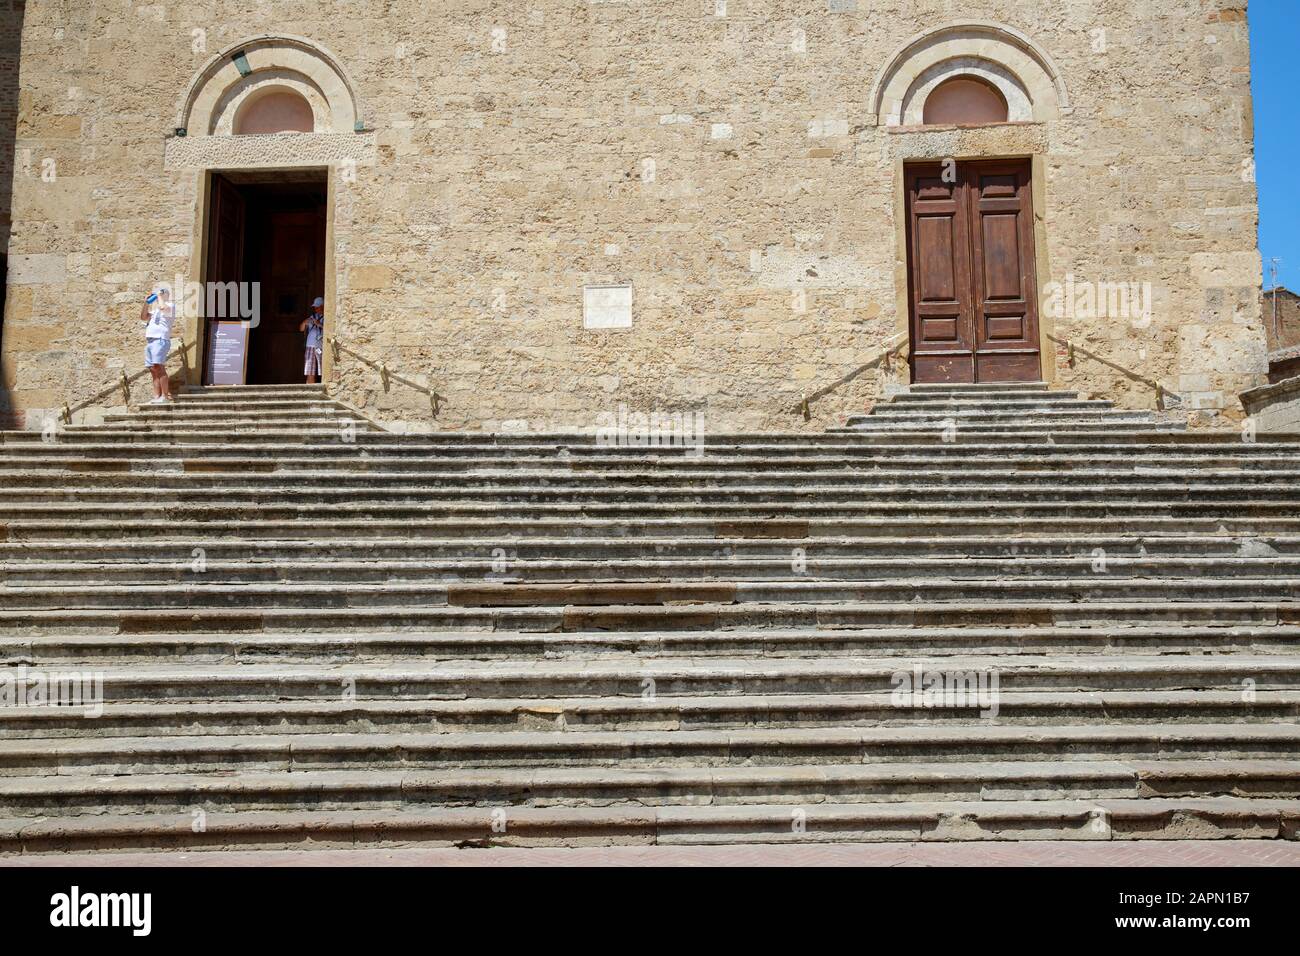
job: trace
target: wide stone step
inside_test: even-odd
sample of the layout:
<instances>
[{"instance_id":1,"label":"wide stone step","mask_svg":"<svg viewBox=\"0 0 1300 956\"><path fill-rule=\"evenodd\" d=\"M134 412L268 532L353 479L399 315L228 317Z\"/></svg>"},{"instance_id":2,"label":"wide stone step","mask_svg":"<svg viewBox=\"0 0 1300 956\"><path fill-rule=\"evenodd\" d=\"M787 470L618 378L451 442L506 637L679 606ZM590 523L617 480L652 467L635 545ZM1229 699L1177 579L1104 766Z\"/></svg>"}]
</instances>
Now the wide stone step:
<instances>
[{"instance_id":1,"label":"wide stone step","mask_svg":"<svg viewBox=\"0 0 1300 956\"><path fill-rule=\"evenodd\" d=\"M955 656L799 659L598 657L539 661L460 661L394 660L381 663L354 662L202 664L198 663L106 665L51 671L82 680L83 700L96 703L197 700L391 699L516 697L549 698L594 697L747 696L757 694L880 694L907 688L914 675L957 682L997 680L998 692L1182 690L1237 692L1247 700L1252 692L1300 690L1300 658L1292 654L1140 655L1001 655L992 653ZM917 710L925 709L923 699L907 698ZM90 705L74 702L75 710L86 710Z\"/></svg>"},{"instance_id":2,"label":"wide stone step","mask_svg":"<svg viewBox=\"0 0 1300 956\"><path fill-rule=\"evenodd\" d=\"M1061 772L1077 771L1076 762L1116 760L1162 760L1156 771L1170 772L1165 761L1214 760L1214 769L1198 766L1195 775L1234 776L1223 764L1238 761L1280 761L1258 795L1300 797L1300 760L1287 760L1300 752L1300 726L1278 724L1110 725L1017 727L986 724L979 725L644 731L518 731L429 733L245 734L231 736L51 738L0 739L0 777L235 772L371 771L387 769L460 770L477 768L646 767L780 766L784 764L867 764L857 782L869 793L880 764L963 764L974 792L942 790L941 799L975 798L985 788L997 789L996 769L965 762L1015 761L1010 772L1019 777L1032 776L1032 762L1068 760ZM887 789L915 798L918 776L883 772ZM0 800L14 796L0 789Z\"/></svg>"},{"instance_id":3,"label":"wide stone step","mask_svg":"<svg viewBox=\"0 0 1300 956\"><path fill-rule=\"evenodd\" d=\"M670 488L698 490L773 487L788 491L812 487L901 486L935 490L990 483L1013 489L1018 482L1056 481L1065 487L1143 482L1162 487L1218 483L1253 484L1295 480L1297 459L1273 458L1240 459L1218 458L1203 461L1158 463L1154 460L1077 462L1077 469L1068 467L1068 459L1000 462L1001 469L990 468L988 460L954 461L907 473L907 462L799 466L798 473L783 479L777 469L754 470L737 464L712 470L677 468L599 468L543 464L507 469L486 465L477 468L445 467L421 461L333 459L286 460L283 467L256 467L252 460L194 458L148 462L132 459L49 459L30 467L8 460L0 471L6 493L66 490L106 493L157 489L202 491L279 490L417 490L422 488L495 486L504 487L605 488L627 490Z\"/></svg>"},{"instance_id":4,"label":"wide stone step","mask_svg":"<svg viewBox=\"0 0 1300 956\"><path fill-rule=\"evenodd\" d=\"M876 426L894 428L910 427L919 430L945 427L959 430L974 426L1000 426L1004 431L1027 426L1077 426L1080 431L1087 432L1110 427L1132 430L1136 426L1152 430L1182 427L1180 423L1158 421L1148 414L1108 409L1043 408L1031 410L1004 411L995 409L948 408L923 405L919 407L898 407L878 410L867 416L850 416L846 421L847 427L860 431Z\"/></svg>"},{"instance_id":5,"label":"wide stone step","mask_svg":"<svg viewBox=\"0 0 1300 956\"><path fill-rule=\"evenodd\" d=\"M440 631L465 629L553 631L635 631L786 627L860 628L884 627L1109 626L1118 627L1163 624L1225 627L1300 623L1300 607L1289 601L1254 599L1232 602L1154 600L1145 602L1103 601L975 601L967 599L949 602L870 603L699 603L644 605L492 607L422 606L409 602L360 607L347 604L249 607L197 606L187 608L151 607L0 610L0 634L15 636L47 634L270 633L334 630L391 631Z\"/></svg>"},{"instance_id":6,"label":"wide stone step","mask_svg":"<svg viewBox=\"0 0 1300 956\"><path fill-rule=\"evenodd\" d=\"M982 407L1008 408L1069 406L1114 408L1113 402L1107 400L1084 398L1076 391L1018 391L984 392L978 394L904 391L877 402L872 410L899 407L928 406Z\"/></svg>"},{"instance_id":7,"label":"wide stone step","mask_svg":"<svg viewBox=\"0 0 1300 956\"><path fill-rule=\"evenodd\" d=\"M318 540L327 534L332 539L406 536L410 540L514 536L521 539L569 534L576 540L609 535L711 539L732 538L772 539L832 535L892 538L910 533L931 539L984 533L993 536L1077 533L1081 536L1128 533L1149 534L1235 534L1251 536L1300 533L1300 517L1210 515L1154 516L1127 514L1123 516L1049 517L1014 515L999 517L895 517L810 519L802 517L633 519L579 517L518 519L505 517L438 520L331 519L327 525L317 520L252 521L230 518L216 521L168 520L154 523L79 520L8 522L0 525L0 541L19 542L77 541L140 542L188 540L200 536L208 540Z\"/></svg>"},{"instance_id":8,"label":"wide stone step","mask_svg":"<svg viewBox=\"0 0 1300 956\"><path fill-rule=\"evenodd\" d=\"M829 761L807 764L612 767L584 765L552 767L384 768L363 772L305 766L290 773L250 765L230 775L184 772L98 777L69 772L56 780L46 777L0 777L0 795L13 818L69 814L252 811L288 807L308 811L386 808L391 810L442 807L494 807L508 821L513 814L560 803L567 811L622 802L652 807L706 807L744 810L743 802L785 805L788 824L791 807L810 804L831 808L852 804L877 804L883 809L923 801L942 806L1017 800L1029 808L1062 800L1189 800L1205 792L1228 794L1244 803L1271 805L1274 800L1291 801L1293 816L1300 769L1298 762L1266 759L1145 761L1138 760L864 764Z\"/></svg>"},{"instance_id":9,"label":"wide stone step","mask_svg":"<svg viewBox=\"0 0 1300 956\"><path fill-rule=\"evenodd\" d=\"M387 438L387 434L360 418L323 416L313 419L292 419L278 425L272 422L168 424L133 423L82 429L71 428L60 431L54 441L42 440L42 447L51 453L84 450L94 454L121 455L124 451L154 455L191 446L206 450L212 446L239 447L257 446L265 443L306 445L327 448L355 444L354 435L368 434ZM5 443L19 447L23 441ZM33 445L36 439L27 439L26 444Z\"/></svg>"},{"instance_id":10,"label":"wide stone step","mask_svg":"<svg viewBox=\"0 0 1300 956\"><path fill-rule=\"evenodd\" d=\"M256 501L269 498L291 501L402 500L444 495L555 493L637 496L696 494L786 496L907 492L918 495L970 490L1038 490L1049 488L1122 493L1133 488L1162 493L1170 490L1201 493L1219 488L1246 495L1260 489L1300 488L1300 468L1204 468L1190 476L1184 468L1160 469L1138 467L1125 469L980 469L938 470L927 474L879 469L810 473L779 481L775 475L761 473L595 474L549 471L466 473L338 473L186 475L162 471L125 475L6 473L0 491L0 506L44 502L194 502Z\"/></svg>"},{"instance_id":11,"label":"wide stone step","mask_svg":"<svg viewBox=\"0 0 1300 956\"><path fill-rule=\"evenodd\" d=\"M279 409L295 410L332 409L350 410L351 406L321 392L305 392L297 394L248 395L241 397L227 394L205 395L183 392L176 396L172 404L156 406L146 403L131 407L128 414L160 415L198 413L257 413Z\"/></svg>"},{"instance_id":12,"label":"wide stone step","mask_svg":"<svg viewBox=\"0 0 1300 956\"><path fill-rule=\"evenodd\" d=\"M697 729L882 726L996 724L1034 727L1055 724L1156 724L1173 726L1206 723L1295 723L1300 713L1300 691L1259 691L1247 696L1238 691L998 692L996 717L990 717L956 698L920 708L901 706L893 693L841 694L781 694L689 697L431 699L341 700L337 698L283 700L167 701L101 704L90 721L84 708L39 706L0 708L0 739L277 734L484 732L523 730L563 733L572 730L631 731Z\"/></svg>"},{"instance_id":13,"label":"wide stone step","mask_svg":"<svg viewBox=\"0 0 1300 956\"><path fill-rule=\"evenodd\" d=\"M872 605L947 601L957 609L967 602L998 601L1012 605L1030 602L1113 602L1118 600L1167 602L1172 610L1181 602L1233 602L1265 605L1300 601L1300 578L1268 577L1156 579L1118 576L1048 578L900 578L896 580L737 580L735 575L697 581L651 580L639 574L629 581L607 580L575 581L573 572L556 572L552 581L451 580L446 583L387 578L377 581L283 581L279 572L267 583L222 583L185 570L182 582L159 581L138 586L114 583L0 586L0 608L8 611L86 609L293 609L314 610L374 608L568 608L728 604L751 612L778 611L784 605L859 603Z\"/></svg>"},{"instance_id":14,"label":"wide stone step","mask_svg":"<svg viewBox=\"0 0 1300 956\"><path fill-rule=\"evenodd\" d=\"M427 470L463 470L469 468L512 470L520 468L711 471L788 469L791 460L825 470L869 467L898 468L913 458L928 468L944 468L944 463L1003 466L1022 461L1043 464L1063 460L1085 468L1101 463L1170 465L1284 460L1293 467L1300 450L1296 435L1265 434L1246 442L1239 433L1157 431L1146 433L1119 431L1095 436L1066 434L1005 436L927 431L910 439L906 434L835 432L819 442L739 444L711 440L701 446L625 447L585 443L514 445L487 443L431 443L421 435L399 436L359 428L349 442L337 426L333 428L229 435L225 441L214 440L212 432L194 432L195 442L187 442L184 435L124 428L61 432L51 441L38 432L2 432L0 458L8 467L63 459L148 462L156 471L159 459L238 459L254 465L269 458L284 467L337 467L343 465L421 465Z\"/></svg>"},{"instance_id":15,"label":"wide stone step","mask_svg":"<svg viewBox=\"0 0 1300 956\"><path fill-rule=\"evenodd\" d=\"M996 437L1017 440L1025 436L1042 436L1049 440L1058 435L1089 436L1099 439L1109 437L1118 441L1127 435L1130 440L1143 439L1162 431L1176 434L1183 426L1171 423L1133 422L1129 423L1072 421L1066 422L1037 421L1020 417L1004 421L980 420L956 422L951 419L921 419L906 421L872 419L846 424L844 431L881 436L937 436L939 441L953 441L959 433L985 440Z\"/></svg>"},{"instance_id":16,"label":"wide stone step","mask_svg":"<svg viewBox=\"0 0 1300 956\"><path fill-rule=\"evenodd\" d=\"M242 457L207 457L197 454L173 458L164 458L0 455L0 477L32 485L45 479L52 487L64 482L170 480L183 476L218 484L337 480L351 483L374 481L489 483L495 479L524 483L550 480L590 482L603 479L614 485L696 484L713 481L765 484L780 482L783 469L792 488L807 483L857 482L880 472L882 482L894 479L897 469L907 469L910 459L842 459L799 462L792 477L792 462L707 459L707 463L665 460L660 462L634 461L600 464L571 461L539 461L511 466L485 459L433 461L425 458L341 457L331 454L303 458L288 456L273 461ZM1144 456L1129 460L1097 455L1072 460L1079 469L1126 473L1137 478L1182 467L1191 481L1198 472L1239 472L1245 476L1293 473L1298 456L1217 454L1185 458ZM1018 458L1011 454L996 463L982 455L967 461L959 458L928 463L916 461L912 481L942 485L969 471L973 479L992 465L1028 472L1030 476L1069 472L1070 456Z\"/></svg>"},{"instance_id":17,"label":"wide stone step","mask_svg":"<svg viewBox=\"0 0 1300 956\"><path fill-rule=\"evenodd\" d=\"M302 394L311 395L325 395L327 392L325 384L294 383L296 384L257 385L234 385L191 387L182 388L176 397L178 401L186 401L210 399L225 400L248 396L284 397Z\"/></svg>"},{"instance_id":18,"label":"wide stone step","mask_svg":"<svg viewBox=\"0 0 1300 956\"><path fill-rule=\"evenodd\" d=\"M319 417L357 417L357 412L347 406L325 400L309 400L292 402L279 401L275 402L176 404L161 406L144 405L127 411L106 414L102 422L107 425L154 423L188 424L197 421L223 421L229 424L247 424L266 419L283 419L290 422ZM93 429L81 429L87 434Z\"/></svg>"},{"instance_id":19,"label":"wide stone step","mask_svg":"<svg viewBox=\"0 0 1300 956\"><path fill-rule=\"evenodd\" d=\"M781 558L788 563L797 558L857 558L882 562L892 558L891 567L904 568L896 559L1063 559L1118 562L1164 558L1195 560L1227 557L1300 558L1300 534L1172 534L1124 535L959 536L940 533L924 537L865 537L810 535L799 537L666 537L618 536L433 538L424 540L403 536L370 539L335 537L327 526L309 540L229 539L203 537L106 540L73 539L0 543L0 561L17 567L26 562L64 562L80 564L138 564L153 568L168 563L194 567L197 548L205 562L299 562L307 560L430 561L489 555L498 560L635 559L736 559Z\"/></svg>"},{"instance_id":20,"label":"wide stone step","mask_svg":"<svg viewBox=\"0 0 1300 956\"><path fill-rule=\"evenodd\" d=\"M917 499L959 493L972 502L989 501L1004 505L1042 502L1075 503L1142 501L1154 499L1184 502L1222 501L1248 497L1254 502L1280 501L1293 502L1300 498L1300 481L1284 476L1243 481L1228 477L1218 481L1151 481L1130 477L1126 483L1098 484L1024 480L1013 486L951 483L878 484L868 477L855 484L808 484L784 489L746 486L714 487L548 487L542 484L521 486L499 485L491 479L465 487L431 487L404 489L285 488L260 490L214 490L198 494L193 490L138 487L134 490L87 492L71 489L36 493L18 488L0 494L0 519L25 519L83 513L130 515L164 510L177 518L227 508L232 515L253 512L272 518L329 505L331 516L347 516L355 508L378 509L425 507L436 501L487 506L494 504L609 504L654 506L674 502L696 505L780 504L915 503Z\"/></svg>"},{"instance_id":21,"label":"wide stone step","mask_svg":"<svg viewBox=\"0 0 1300 956\"><path fill-rule=\"evenodd\" d=\"M253 412L278 409L345 408L351 407L322 392L310 392L294 395L250 395L241 397L225 394L204 394L183 392L174 396L174 403L168 406L153 406L144 404L134 407L131 411L152 414L163 414L210 410L216 412Z\"/></svg>"},{"instance_id":22,"label":"wide stone step","mask_svg":"<svg viewBox=\"0 0 1300 956\"><path fill-rule=\"evenodd\" d=\"M204 813L202 828L188 810L167 814L117 814L0 820L0 852L41 853L95 849L132 850L158 848L197 850L250 846L266 849L317 849L399 846L551 846L570 843L688 845L731 843L824 843L872 841L941 841L1081 839L1296 839L1299 807L1294 799L1172 798L1028 801L1021 799L960 802L836 803L800 805L774 804L645 807L639 804L596 807L432 808L422 810L254 811Z\"/></svg>"},{"instance_id":23,"label":"wide stone step","mask_svg":"<svg viewBox=\"0 0 1300 956\"><path fill-rule=\"evenodd\" d=\"M914 383L908 386L909 393L943 393L948 392L973 395L990 394L1002 392L1042 392L1049 391L1047 383L1039 381L1035 382L962 383Z\"/></svg>"},{"instance_id":24,"label":"wide stone step","mask_svg":"<svg viewBox=\"0 0 1300 956\"><path fill-rule=\"evenodd\" d=\"M330 428L292 428L222 437L209 431L121 427L68 428L55 433L53 440L38 432L0 432L5 457L35 453L123 456L136 444L147 443L149 453L156 456L166 450L184 456L192 445L206 455L284 456L288 445L302 445L328 455L349 449L393 457L420 456L438 460L472 458L501 462L573 458L595 463L638 461L678 461L696 466L704 458L714 467L730 459L751 461L824 458L842 466L844 458L890 457L889 452L914 448L919 455L941 445L948 455L1015 453L1052 454L1111 453L1121 450L1171 454L1230 448L1235 454L1295 453L1298 436L1279 433L1260 434L1247 441L1239 431L1180 431L1163 427L1137 428L1098 427L1068 431L1040 426L982 432L975 428L899 430L870 433L848 429L830 430L823 436L799 440L749 441L721 435L704 436L702 442L658 444L602 442L589 435L562 441L532 439L526 443L505 443L483 438L450 442L423 434L400 435L358 428L353 441L344 441L336 421Z\"/></svg>"},{"instance_id":25,"label":"wide stone step","mask_svg":"<svg viewBox=\"0 0 1300 956\"><path fill-rule=\"evenodd\" d=\"M137 415L120 417L106 416L106 428L95 432L95 438L114 436L130 436L139 441L152 441L155 434L177 435L193 430L214 431L236 435L260 432L303 431L314 430L322 434L348 426L364 429L376 430L377 426L355 416L322 412L314 414L302 414L271 416L221 416L203 417L189 414L164 417Z\"/></svg>"},{"instance_id":26,"label":"wide stone step","mask_svg":"<svg viewBox=\"0 0 1300 956\"><path fill-rule=\"evenodd\" d=\"M1300 627L1264 624L1231 626L991 627L890 627L811 630L780 627L718 631L621 632L391 632L361 633L331 630L302 634L155 634L0 637L0 663L46 667L142 662L155 663L380 663L394 659L453 660L561 659L587 656L808 658L815 657L893 657L986 654L1164 654L1287 653L1300 641Z\"/></svg>"},{"instance_id":27,"label":"wide stone step","mask_svg":"<svg viewBox=\"0 0 1300 956\"><path fill-rule=\"evenodd\" d=\"M185 559L169 566L148 565L137 560L111 563L25 561L0 563L0 599L10 590L48 586L139 585L150 587L174 584L214 585L298 583L324 585L479 581L493 583L536 582L648 583L688 581L809 582L915 581L922 577L973 582L1001 581L1026 585L1026 594L1063 582L1137 579L1130 593L1142 597L1152 585L1167 584L1171 593L1199 588L1202 580L1213 595L1240 578L1256 583L1283 577L1300 583L1300 557L1151 558L1101 554L1059 558L992 557L873 559L797 554L782 557L674 558L619 558L594 554L567 559L509 557L503 549L501 554L417 560L349 560L323 557L278 561ZM923 592L931 585L917 584Z\"/></svg>"},{"instance_id":28,"label":"wide stone step","mask_svg":"<svg viewBox=\"0 0 1300 956\"><path fill-rule=\"evenodd\" d=\"M1104 403L1070 403L1007 407L994 405L940 404L923 402L915 405L891 404L877 406L870 414L849 416L846 421L850 425L881 423L905 424L938 422L948 419L963 427L968 424L986 424L1007 423L1076 424L1085 429L1112 423L1142 423L1153 424L1157 421L1151 413L1115 409Z\"/></svg>"},{"instance_id":29,"label":"wide stone step","mask_svg":"<svg viewBox=\"0 0 1300 956\"><path fill-rule=\"evenodd\" d=\"M52 442L37 433L9 433L34 437L5 439L5 446L41 445L48 450L63 448L111 452L115 449L164 446L203 447L218 445L247 448L260 443L288 444L326 447L343 443L359 443L362 435L372 435L392 444L393 435L368 426L365 418L341 416L313 421L295 421L281 425L219 426L177 423L99 426L93 429L76 427L61 430ZM1153 443L1163 436L1181 436L1187 433L1180 424L1163 422L1090 420L1034 421L1016 415L1006 421L972 420L953 424L951 420L919 418L915 421L870 419L826 430L830 438L857 435L869 437L879 446L962 442L987 444L1081 442L1139 445ZM689 446L665 446L665 454L696 459L713 446L708 440ZM409 453L427 452L427 445L411 441L399 446ZM790 458L808 454L807 447L778 445L789 450ZM628 446L623 456L647 453L643 446ZM591 446L612 456L619 453L619 446ZM518 450L502 449L501 458ZM343 425L354 426L343 438Z\"/></svg>"},{"instance_id":30,"label":"wide stone step","mask_svg":"<svg viewBox=\"0 0 1300 956\"><path fill-rule=\"evenodd\" d=\"M1104 519L1114 517L1212 519L1276 518L1286 520L1300 514L1300 492L1275 498L1262 494L1249 500L1229 497L1158 495L1154 490L1147 496L1116 500L1040 500L1008 498L913 500L882 501L862 500L764 503L739 501L549 502L484 500L464 502L334 505L327 509L311 505L246 504L207 507L201 503L178 505L11 505L0 516L11 532L55 527L63 521L121 527L166 525L179 528L189 523L273 522L297 520L316 523L373 520L377 522L508 518L520 521L553 519L648 521L671 518L697 518L723 523L743 521L862 519L890 516L913 522L923 519L1004 518Z\"/></svg>"}]
</instances>

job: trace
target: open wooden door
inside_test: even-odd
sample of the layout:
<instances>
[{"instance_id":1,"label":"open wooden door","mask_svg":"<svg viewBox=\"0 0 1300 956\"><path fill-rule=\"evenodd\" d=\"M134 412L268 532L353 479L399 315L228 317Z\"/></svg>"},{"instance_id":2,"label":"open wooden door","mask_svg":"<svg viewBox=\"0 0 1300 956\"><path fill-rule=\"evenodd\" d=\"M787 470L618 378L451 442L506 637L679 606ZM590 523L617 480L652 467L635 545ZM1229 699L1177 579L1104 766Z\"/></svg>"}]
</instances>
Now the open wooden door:
<instances>
[{"instance_id":1,"label":"open wooden door","mask_svg":"<svg viewBox=\"0 0 1300 956\"><path fill-rule=\"evenodd\" d=\"M209 239L206 274L206 283L239 283L244 281L246 203L239 190L224 177L214 174L210 186L209 209ZM238 316L228 317L208 316L205 338L204 384L243 384L246 378L248 330L247 323L238 323Z\"/></svg>"}]
</instances>

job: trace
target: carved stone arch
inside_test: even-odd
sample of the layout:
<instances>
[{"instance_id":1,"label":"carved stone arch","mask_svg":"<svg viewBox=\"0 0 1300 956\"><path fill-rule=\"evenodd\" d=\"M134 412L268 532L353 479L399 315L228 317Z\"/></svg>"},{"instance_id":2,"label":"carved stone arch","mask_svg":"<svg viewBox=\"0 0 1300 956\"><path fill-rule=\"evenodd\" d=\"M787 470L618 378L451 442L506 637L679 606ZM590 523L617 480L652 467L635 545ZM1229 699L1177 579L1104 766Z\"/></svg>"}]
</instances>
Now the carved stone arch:
<instances>
[{"instance_id":1,"label":"carved stone arch","mask_svg":"<svg viewBox=\"0 0 1300 956\"><path fill-rule=\"evenodd\" d=\"M355 85L334 55L318 45L301 37L264 35L248 39L227 48L210 59L195 75L179 104L175 124L178 133L188 136L218 135L229 131L231 117L244 96L268 82L276 82L305 96L317 115L317 132L346 133L362 131L364 118Z\"/></svg>"},{"instance_id":2,"label":"carved stone arch","mask_svg":"<svg viewBox=\"0 0 1300 956\"><path fill-rule=\"evenodd\" d=\"M961 21L944 25L913 36L897 49L875 81L869 100L877 125L903 126L920 124L926 95L942 82L966 74L995 86L1008 101L1010 121L1046 122L1057 118L1069 108L1068 93L1062 76L1050 54L1033 40L1014 28L987 21Z\"/></svg>"}]
</instances>

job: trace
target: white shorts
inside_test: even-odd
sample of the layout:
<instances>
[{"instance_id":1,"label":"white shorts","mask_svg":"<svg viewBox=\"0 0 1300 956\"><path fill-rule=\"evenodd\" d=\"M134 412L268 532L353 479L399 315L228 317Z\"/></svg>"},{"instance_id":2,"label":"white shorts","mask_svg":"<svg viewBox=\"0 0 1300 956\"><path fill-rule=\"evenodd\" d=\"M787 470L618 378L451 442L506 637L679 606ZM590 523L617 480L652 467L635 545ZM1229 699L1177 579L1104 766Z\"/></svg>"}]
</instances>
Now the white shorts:
<instances>
[{"instance_id":1,"label":"white shorts","mask_svg":"<svg viewBox=\"0 0 1300 956\"><path fill-rule=\"evenodd\" d=\"M304 374L321 376L321 350L316 348L307 348L305 351Z\"/></svg>"},{"instance_id":2,"label":"white shorts","mask_svg":"<svg viewBox=\"0 0 1300 956\"><path fill-rule=\"evenodd\" d=\"M145 352L146 365L165 365L170 349L170 339L148 339Z\"/></svg>"}]
</instances>

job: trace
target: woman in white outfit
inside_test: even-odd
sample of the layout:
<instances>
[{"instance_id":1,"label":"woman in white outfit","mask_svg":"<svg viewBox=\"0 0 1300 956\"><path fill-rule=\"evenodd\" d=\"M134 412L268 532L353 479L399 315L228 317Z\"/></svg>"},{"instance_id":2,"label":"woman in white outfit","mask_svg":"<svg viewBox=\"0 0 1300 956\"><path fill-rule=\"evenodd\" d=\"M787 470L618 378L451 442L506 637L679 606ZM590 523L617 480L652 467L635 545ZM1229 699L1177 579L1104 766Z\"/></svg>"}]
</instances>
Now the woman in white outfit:
<instances>
[{"instance_id":1,"label":"woman in white outfit","mask_svg":"<svg viewBox=\"0 0 1300 956\"><path fill-rule=\"evenodd\" d=\"M175 305L167 288L161 287L142 305L141 318L145 323L146 347L146 362L151 372L154 397L150 404L165 404L171 402L170 385L165 366L170 349L170 342L175 316Z\"/></svg>"}]
</instances>

